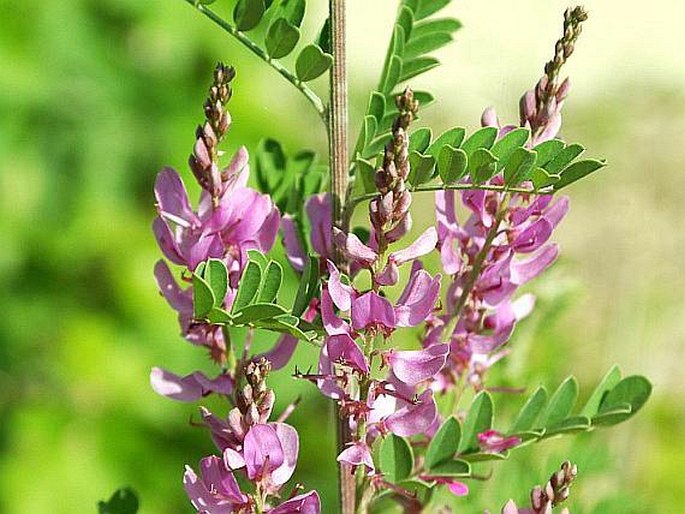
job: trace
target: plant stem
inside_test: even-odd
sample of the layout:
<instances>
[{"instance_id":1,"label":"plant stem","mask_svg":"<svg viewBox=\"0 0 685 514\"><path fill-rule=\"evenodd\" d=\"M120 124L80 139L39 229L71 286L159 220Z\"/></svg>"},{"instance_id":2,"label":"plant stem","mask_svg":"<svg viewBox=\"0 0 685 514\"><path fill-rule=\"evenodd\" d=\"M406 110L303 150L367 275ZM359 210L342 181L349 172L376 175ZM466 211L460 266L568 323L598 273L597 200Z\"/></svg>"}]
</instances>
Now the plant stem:
<instances>
[{"instance_id":1,"label":"plant stem","mask_svg":"<svg viewBox=\"0 0 685 514\"><path fill-rule=\"evenodd\" d=\"M326 109L320 97L304 83L300 80L277 60L273 59L260 47L244 33L240 31L229 23L207 6L200 4L195 0L184 0L207 17L229 34L235 38L252 52L268 64L299 90L307 99L315 109L322 120L326 123Z\"/></svg>"},{"instance_id":2,"label":"plant stem","mask_svg":"<svg viewBox=\"0 0 685 514\"><path fill-rule=\"evenodd\" d=\"M332 201L332 224L347 232L348 219L346 215L347 207L348 173L348 102L346 68L346 37L345 0L329 0L329 12L331 23L331 42L333 61L330 76L330 102L328 126L331 179L330 189ZM339 471L340 508L341 514L354 514L356 509L356 501L355 478L350 465L340 464ZM338 430L338 452L342 451L346 445L352 438L348 419L340 414L339 409L337 414ZM346 270L345 256L336 251L335 262L341 269Z\"/></svg>"}]
</instances>

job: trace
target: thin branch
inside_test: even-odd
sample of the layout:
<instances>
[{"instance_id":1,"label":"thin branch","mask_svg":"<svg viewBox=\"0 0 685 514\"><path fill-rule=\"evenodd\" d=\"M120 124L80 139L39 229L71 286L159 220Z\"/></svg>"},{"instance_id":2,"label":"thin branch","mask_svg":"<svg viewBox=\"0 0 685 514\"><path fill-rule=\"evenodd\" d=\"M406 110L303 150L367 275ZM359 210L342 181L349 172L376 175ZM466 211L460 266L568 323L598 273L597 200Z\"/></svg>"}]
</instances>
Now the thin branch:
<instances>
[{"instance_id":1,"label":"thin branch","mask_svg":"<svg viewBox=\"0 0 685 514\"><path fill-rule=\"evenodd\" d=\"M225 20L210 8L193 0L184 0L207 17L229 34L235 38L257 56L268 64L299 90L303 94L316 110L322 120L326 123L327 116L325 107L320 97L303 82L300 80L277 60L273 59L260 47L244 33L240 31Z\"/></svg>"}]
</instances>

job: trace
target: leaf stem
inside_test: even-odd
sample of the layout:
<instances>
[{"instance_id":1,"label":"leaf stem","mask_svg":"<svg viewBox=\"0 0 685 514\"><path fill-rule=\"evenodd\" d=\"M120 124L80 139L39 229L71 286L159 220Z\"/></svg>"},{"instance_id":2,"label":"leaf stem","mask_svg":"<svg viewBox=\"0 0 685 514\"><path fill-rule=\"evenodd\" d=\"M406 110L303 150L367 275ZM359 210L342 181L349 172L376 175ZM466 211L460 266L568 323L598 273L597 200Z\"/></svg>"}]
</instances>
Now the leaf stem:
<instances>
[{"instance_id":1,"label":"leaf stem","mask_svg":"<svg viewBox=\"0 0 685 514\"><path fill-rule=\"evenodd\" d=\"M214 11L205 5L197 3L197 0L184 0L189 4L203 14L229 34L235 38L257 56L269 65L274 69L301 92L314 108L324 123L327 121L327 110L323 102L320 97L295 75L277 60L273 59L260 47L243 32L239 30L225 20Z\"/></svg>"}]
</instances>

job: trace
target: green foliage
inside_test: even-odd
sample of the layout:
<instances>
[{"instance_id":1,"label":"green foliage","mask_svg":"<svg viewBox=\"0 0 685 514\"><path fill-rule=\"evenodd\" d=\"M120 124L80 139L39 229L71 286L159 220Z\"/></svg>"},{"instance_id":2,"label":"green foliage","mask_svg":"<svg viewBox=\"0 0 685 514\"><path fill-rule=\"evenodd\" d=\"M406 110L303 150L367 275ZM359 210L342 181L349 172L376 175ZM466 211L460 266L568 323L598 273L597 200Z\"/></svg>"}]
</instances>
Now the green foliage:
<instances>
[{"instance_id":1,"label":"green foliage","mask_svg":"<svg viewBox=\"0 0 685 514\"><path fill-rule=\"evenodd\" d=\"M299 317L306 309L313 297L318 294L319 280L319 274L318 261L314 256L309 255L302 274L292 309L292 313Z\"/></svg>"},{"instance_id":2,"label":"green foliage","mask_svg":"<svg viewBox=\"0 0 685 514\"><path fill-rule=\"evenodd\" d=\"M461 148L455 148L448 143L441 148L438 159L438 170L440 178L444 184L452 184L456 183L466 174L468 159L466 154ZM419 180L428 174L424 174L417 178L416 186L424 183Z\"/></svg>"},{"instance_id":3,"label":"green foliage","mask_svg":"<svg viewBox=\"0 0 685 514\"><path fill-rule=\"evenodd\" d=\"M296 70L297 76L301 81L306 82L316 79L328 70L332 66L333 60L332 55L325 53L317 44L311 44L302 49L296 61Z\"/></svg>"},{"instance_id":4,"label":"green foliage","mask_svg":"<svg viewBox=\"0 0 685 514\"><path fill-rule=\"evenodd\" d=\"M263 17L266 10L264 0L238 0L233 11L233 18L237 29L241 31L248 31L253 29L259 24Z\"/></svg>"},{"instance_id":5,"label":"green foliage","mask_svg":"<svg viewBox=\"0 0 685 514\"><path fill-rule=\"evenodd\" d=\"M295 48L300 37L300 32L298 27L289 22L286 18L277 18L270 25L265 38L265 43L266 49L270 57L278 59L287 56Z\"/></svg>"},{"instance_id":6,"label":"green foliage","mask_svg":"<svg viewBox=\"0 0 685 514\"><path fill-rule=\"evenodd\" d=\"M431 470L440 465L452 459L457 452L461 438L461 428L459 422L455 417L451 416L446 419L441 426L432 439L425 454L425 459L424 463L427 469Z\"/></svg>"},{"instance_id":7,"label":"green foliage","mask_svg":"<svg viewBox=\"0 0 685 514\"><path fill-rule=\"evenodd\" d=\"M135 492L129 488L123 488L118 490L112 495L108 501L102 501L98 502L98 510L99 514L137 514L139 506L139 501Z\"/></svg>"},{"instance_id":8,"label":"green foliage","mask_svg":"<svg viewBox=\"0 0 685 514\"><path fill-rule=\"evenodd\" d=\"M414 466L414 456L411 446L405 438L390 434L381 443L379 455L380 466L385 478L392 482L397 483L409 477Z\"/></svg>"}]
</instances>

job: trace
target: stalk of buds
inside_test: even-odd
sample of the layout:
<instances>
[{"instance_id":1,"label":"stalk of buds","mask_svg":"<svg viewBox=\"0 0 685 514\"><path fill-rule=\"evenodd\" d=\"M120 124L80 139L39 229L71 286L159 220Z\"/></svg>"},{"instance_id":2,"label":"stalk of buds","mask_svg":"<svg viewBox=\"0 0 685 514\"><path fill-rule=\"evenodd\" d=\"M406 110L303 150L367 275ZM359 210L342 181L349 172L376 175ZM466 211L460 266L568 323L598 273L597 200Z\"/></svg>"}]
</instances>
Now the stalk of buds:
<instances>
[{"instance_id":1,"label":"stalk of buds","mask_svg":"<svg viewBox=\"0 0 685 514\"><path fill-rule=\"evenodd\" d=\"M563 462L559 471L552 474L544 488L537 486L531 491L531 506L535 514L544 514L550 512L552 508L563 502L569 497L571 484L578 474L577 466L567 461Z\"/></svg>"},{"instance_id":2,"label":"stalk of buds","mask_svg":"<svg viewBox=\"0 0 685 514\"><path fill-rule=\"evenodd\" d=\"M259 361L250 361L245 368L245 379L247 383L240 390L236 391L236 406L229 415L229 422L239 422L242 428L246 429L257 423L265 423L271 414L275 400L275 395L272 389L267 388L266 379L271 369L271 363L262 357Z\"/></svg>"},{"instance_id":3,"label":"stalk of buds","mask_svg":"<svg viewBox=\"0 0 685 514\"><path fill-rule=\"evenodd\" d=\"M378 168L374 177L376 186L381 195L371 201L369 206L371 222L375 231L379 253L383 254L387 249L388 244L397 240L408 230L411 220L408 212L411 202L411 194L406 188L405 182L409 174L408 148L409 140L407 132L408 127L415 118L420 104L414 97L413 92L408 86L404 92L396 97L396 103L399 113L392 127L392 139L387 143L382 167Z\"/></svg>"},{"instance_id":4,"label":"stalk of buds","mask_svg":"<svg viewBox=\"0 0 685 514\"><path fill-rule=\"evenodd\" d=\"M215 200L220 196L222 187L222 175L219 169L218 160L219 153L217 147L229 128L231 119L229 113L225 108L232 95L230 83L235 78L235 72L234 68L219 62L214 71L213 82L209 89L209 93L204 105L205 122L196 128L196 139L193 151L189 158L189 165L201 187L210 193Z\"/></svg>"}]
</instances>

